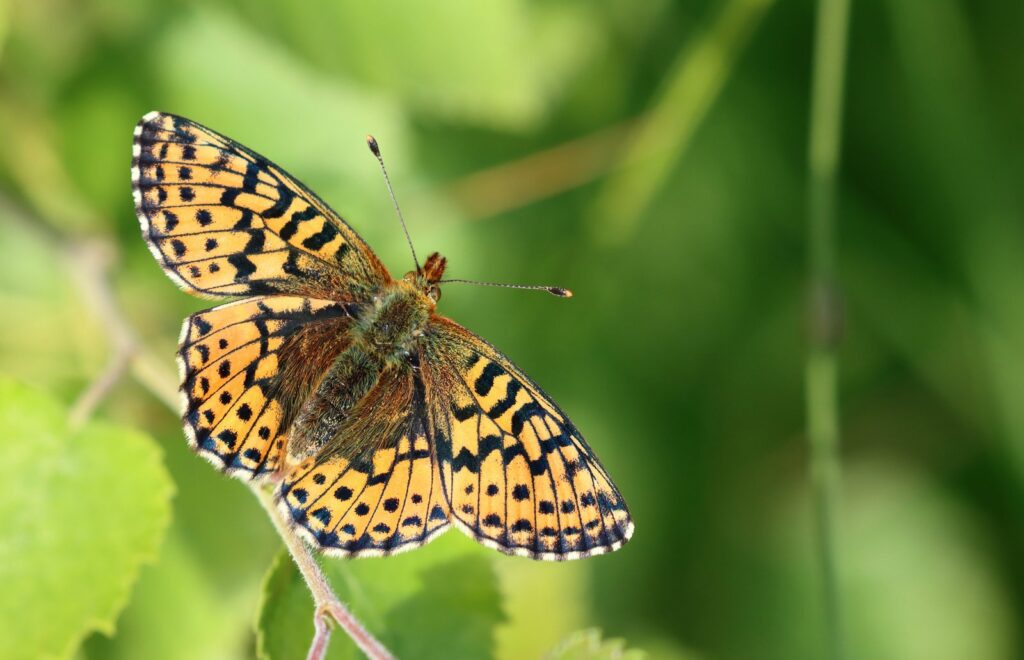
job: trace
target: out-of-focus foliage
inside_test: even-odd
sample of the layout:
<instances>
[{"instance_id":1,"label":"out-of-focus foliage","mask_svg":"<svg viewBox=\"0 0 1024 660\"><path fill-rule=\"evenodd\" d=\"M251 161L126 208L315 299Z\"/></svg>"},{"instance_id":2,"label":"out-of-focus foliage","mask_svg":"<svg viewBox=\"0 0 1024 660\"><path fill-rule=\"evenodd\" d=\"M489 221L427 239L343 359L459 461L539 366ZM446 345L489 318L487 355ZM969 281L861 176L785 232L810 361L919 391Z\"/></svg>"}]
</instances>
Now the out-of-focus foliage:
<instances>
[{"instance_id":1,"label":"out-of-focus foliage","mask_svg":"<svg viewBox=\"0 0 1024 660\"><path fill-rule=\"evenodd\" d=\"M342 593L346 574L373 588L382 621L368 620L403 656L420 656L387 621L400 615L420 626L447 612L441 636L462 621L474 637L446 642L470 656L488 643L496 658L539 657L591 626L652 658L819 658L824 647L809 502L803 408L807 117L815 4L756 0L600 0L461 2L0 0L0 371L72 403L108 362L110 332L69 246L98 241L109 252L115 297L154 368L170 372L181 317L208 304L176 291L142 244L130 202L128 164L132 126L149 109L181 113L238 139L295 173L350 221L398 275L412 262L364 134L379 138L420 255L438 249L449 258L451 276L570 286L574 299L452 285L439 309L495 343L560 401L614 476L636 516L636 537L618 553L581 562L542 566L475 548L455 532L405 557L364 562L324 561ZM1024 650L1024 164L1024 4L1002 0L860 0L853 2L837 241L846 315L840 363L844 478L839 550L851 658L1018 657ZM0 441L0 501L26 506L44 496L78 506L91 503L68 477L49 482L45 494L20 489L28 474L10 440L14 423L32 443L55 437L98 464L130 463L144 432L155 438L177 491L157 562L137 568L156 548L130 550L135 563L95 624L70 625L64 644L92 629L81 657L249 658L276 636L284 649L299 649L312 631L289 563L275 560L281 545L245 486L221 476L187 450L177 416L128 375L108 395L96 415L119 425L107 438L64 435L63 404L41 421L31 411L16 415ZM127 503L79 517L100 543L126 543L138 520ZM136 503L165 501L167 489L137 468L123 477L139 483ZM61 564L39 557L40 568L17 576L36 599ZM280 587L288 598L263 604L263 640L253 631L263 585ZM479 583L471 590L443 571L456 556ZM0 553L15 546L7 516L0 520ZM127 531L119 538L103 527L112 513ZM34 461L50 461L55 450L33 445ZM332 653L349 652L336 632Z\"/></svg>"},{"instance_id":2,"label":"out-of-focus foliage","mask_svg":"<svg viewBox=\"0 0 1024 660\"><path fill-rule=\"evenodd\" d=\"M587 629L573 634L545 657L549 660L643 660L647 656L642 652L631 650L627 650L625 642L619 639L602 640L600 631L595 629Z\"/></svg>"},{"instance_id":3,"label":"out-of-focus foliage","mask_svg":"<svg viewBox=\"0 0 1024 660\"><path fill-rule=\"evenodd\" d=\"M0 544L0 611L7 633L0 637L0 657L14 659L67 656L93 631L113 634L118 616L127 603L142 564L154 562L169 520L172 485L152 439L135 430L99 423L70 429L61 406L40 393L5 378L0 379L0 424L5 429L0 439L0 481L0 520L4 526Z\"/></svg>"}]
</instances>

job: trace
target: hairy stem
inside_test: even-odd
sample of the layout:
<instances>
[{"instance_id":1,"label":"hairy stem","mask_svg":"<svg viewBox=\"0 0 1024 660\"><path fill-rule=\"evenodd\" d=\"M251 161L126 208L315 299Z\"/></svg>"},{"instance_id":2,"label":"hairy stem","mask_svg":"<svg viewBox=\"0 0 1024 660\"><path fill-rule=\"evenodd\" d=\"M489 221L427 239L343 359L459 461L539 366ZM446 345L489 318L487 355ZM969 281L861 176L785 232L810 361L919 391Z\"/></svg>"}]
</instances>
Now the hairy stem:
<instances>
[{"instance_id":1,"label":"hairy stem","mask_svg":"<svg viewBox=\"0 0 1024 660\"><path fill-rule=\"evenodd\" d=\"M331 630L327 624L326 615L333 617L363 652L372 660L385 660L393 657L382 644L369 633L332 591L326 577L312 555L309 548L291 529L287 521L276 506L271 495L265 489L254 487L254 492L278 531L312 594L315 607L315 635L309 651L308 660L319 660L326 651Z\"/></svg>"}]
</instances>

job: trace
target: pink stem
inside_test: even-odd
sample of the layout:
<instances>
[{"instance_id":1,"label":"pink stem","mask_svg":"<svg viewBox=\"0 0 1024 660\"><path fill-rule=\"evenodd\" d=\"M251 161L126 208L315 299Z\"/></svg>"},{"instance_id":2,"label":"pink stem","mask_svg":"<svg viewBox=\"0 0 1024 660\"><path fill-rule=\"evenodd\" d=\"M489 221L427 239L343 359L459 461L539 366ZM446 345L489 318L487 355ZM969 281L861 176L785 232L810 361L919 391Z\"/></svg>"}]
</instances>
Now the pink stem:
<instances>
[{"instance_id":1,"label":"pink stem","mask_svg":"<svg viewBox=\"0 0 1024 660\"><path fill-rule=\"evenodd\" d=\"M271 495L261 488L255 486L253 490L270 517L304 579L313 597L315 607L314 622L315 632L307 658L311 660L322 660L326 652L331 632L326 615L330 615L366 655L372 660L393 660L393 656L355 617L333 592L325 576L313 557L307 545L295 534L274 503Z\"/></svg>"}]
</instances>

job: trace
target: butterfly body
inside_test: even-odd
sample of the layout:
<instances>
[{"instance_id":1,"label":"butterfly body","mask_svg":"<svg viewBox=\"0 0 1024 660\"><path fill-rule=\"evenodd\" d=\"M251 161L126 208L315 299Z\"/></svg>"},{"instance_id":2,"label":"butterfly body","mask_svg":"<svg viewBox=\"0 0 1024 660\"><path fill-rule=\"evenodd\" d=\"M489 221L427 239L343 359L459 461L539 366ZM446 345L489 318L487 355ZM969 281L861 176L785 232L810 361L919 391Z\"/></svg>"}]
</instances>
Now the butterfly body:
<instances>
[{"instance_id":1,"label":"butterfly body","mask_svg":"<svg viewBox=\"0 0 1024 660\"><path fill-rule=\"evenodd\" d=\"M435 311L446 260L436 254L402 278L395 280L353 229L311 191L266 158L199 124L175 115L150 113L136 126L132 166L133 197L145 241L165 272L186 292L210 298L241 298L189 316L182 327L179 351L183 426L192 449L231 476L275 482L278 505L300 534L323 551L344 556L387 555L421 546L454 525L485 545L509 554L549 560L574 559L616 550L632 536L633 522L621 495L577 428L541 388L489 343Z\"/></svg>"},{"instance_id":2,"label":"butterfly body","mask_svg":"<svg viewBox=\"0 0 1024 660\"><path fill-rule=\"evenodd\" d=\"M369 394L385 371L404 372L417 369L425 331L437 303L428 293L433 285L422 278L408 277L391 282L367 304L351 308L355 315L348 345L337 357L319 384L302 406L293 424L288 450L290 463L297 463L310 456L327 451L340 451L353 455L364 449L359 443L360 436L341 432L347 417L363 398Z\"/></svg>"}]
</instances>

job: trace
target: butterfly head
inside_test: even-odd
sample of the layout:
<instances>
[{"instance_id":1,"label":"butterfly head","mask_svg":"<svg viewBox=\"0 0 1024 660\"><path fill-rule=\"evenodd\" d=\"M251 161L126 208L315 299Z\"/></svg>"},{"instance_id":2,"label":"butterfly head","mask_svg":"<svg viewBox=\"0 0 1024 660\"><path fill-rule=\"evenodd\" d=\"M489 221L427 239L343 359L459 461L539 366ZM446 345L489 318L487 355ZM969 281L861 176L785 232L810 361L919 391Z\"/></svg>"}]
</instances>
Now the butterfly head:
<instances>
[{"instance_id":1,"label":"butterfly head","mask_svg":"<svg viewBox=\"0 0 1024 660\"><path fill-rule=\"evenodd\" d=\"M447 262L446 258L436 252L431 254L421 268L415 271L410 271L405 275L405 279L412 282L435 302L439 301L441 294L439 283L444 273Z\"/></svg>"}]
</instances>

